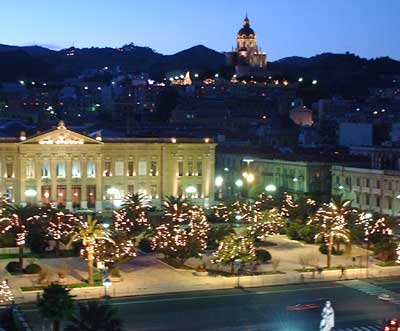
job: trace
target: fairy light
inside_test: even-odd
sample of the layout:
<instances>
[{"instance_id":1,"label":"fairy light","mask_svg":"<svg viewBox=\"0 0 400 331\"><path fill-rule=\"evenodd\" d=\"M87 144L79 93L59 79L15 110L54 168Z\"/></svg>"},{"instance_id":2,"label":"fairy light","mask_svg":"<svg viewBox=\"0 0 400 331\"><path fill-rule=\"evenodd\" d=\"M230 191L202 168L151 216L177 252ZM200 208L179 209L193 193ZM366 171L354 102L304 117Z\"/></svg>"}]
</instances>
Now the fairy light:
<instances>
[{"instance_id":1,"label":"fairy light","mask_svg":"<svg viewBox=\"0 0 400 331\"><path fill-rule=\"evenodd\" d=\"M268 237L272 235L279 234L280 230L285 226L286 220L278 209L274 208L264 212L259 213L251 220L250 224L247 228L248 233L252 238L257 239L263 240Z\"/></svg>"},{"instance_id":2,"label":"fairy light","mask_svg":"<svg viewBox=\"0 0 400 331\"><path fill-rule=\"evenodd\" d=\"M0 303L10 303L14 301L14 296L12 293L7 281L5 280L3 280L0 284Z\"/></svg>"},{"instance_id":3,"label":"fairy light","mask_svg":"<svg viewBox=\"0 0 400 331\"><path fill-rule=\"evenodd\" d=\"M319 231L314 237L316 240L320 238L324 240L326 244L331 245L333 238L339 238L345 240L346 242L349 241L349 230L347 229L348 221L348 217L351 211L348 207L352 201L346 200L343 204L339 206L332 202L328 203L324 203L316 212L314 216L309 218L308 225L312 224L316 225Z\"/></svg>"},{"instance_id":4,"label":"fairy light","mask_svg":"<svg viewBox=\"0 0 400 331\"><path fill-rule=\"evenodd\" d=\"M150 206L148 201L143 194L129 194L123 198L120 210L114 211L114 222L113 224L116 231L126 232L131 234L143 229L151 229L148 213Z\"/></svg>"},{"instance_id":5,"label":"fairy light","mask_svg":"<svg viewBox=\"0 0 400 331\"><path fill-rule=\"evenodd\" d=\"M232 263L237 259L240 259L243 263L255 260L256 254L255 255L256 249L253 241L248 237L232 235L223 240L220 244L216 252L213 253L213 257L211 260L212 263L226 265Z\"/></svg>"},{"instance_id":6,"label":"fairy light","mask_svg":"<svg viewBox=\"0 0 400 331\"><path fill-rule=\"evenodd\" d=\"M208 234L210 227L202 207L189 205L187 201L181 197L177 198L170 197L164 204L164 222L156 227L154 236L151 243L152 249L159 251L170 257L185 259L186 258L204 252L207 247Z\"/></svg>"}]
</instances>

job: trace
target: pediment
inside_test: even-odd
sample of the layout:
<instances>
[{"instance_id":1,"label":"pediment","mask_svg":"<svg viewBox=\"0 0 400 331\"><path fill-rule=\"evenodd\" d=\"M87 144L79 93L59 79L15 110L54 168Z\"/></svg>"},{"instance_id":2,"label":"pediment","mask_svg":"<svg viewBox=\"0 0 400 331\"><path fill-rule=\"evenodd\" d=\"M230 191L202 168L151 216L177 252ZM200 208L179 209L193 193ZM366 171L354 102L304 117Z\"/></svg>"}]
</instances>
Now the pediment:
<instances>
[{"instance_id":1,"label":"pediment","mask_svg":"<svg viewBox=\"0 0 400 331\"><path fill-rule=\"evenodd\" d=\"M95 144L102 144L102 142L87 136L81 134L71 130L67 129L63 123L60 123L56 129L28 138L24 141L20 143L25 144L32 144L55 145L72 145Z\"/></svg>"}]
</instances>

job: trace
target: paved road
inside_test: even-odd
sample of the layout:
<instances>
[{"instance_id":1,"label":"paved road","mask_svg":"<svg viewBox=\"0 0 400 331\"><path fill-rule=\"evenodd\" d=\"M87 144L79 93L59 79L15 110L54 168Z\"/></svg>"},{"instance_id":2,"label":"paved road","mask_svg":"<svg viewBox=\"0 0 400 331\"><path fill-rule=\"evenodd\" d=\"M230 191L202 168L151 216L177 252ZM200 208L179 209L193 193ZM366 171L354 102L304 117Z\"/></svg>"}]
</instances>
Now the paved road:
<instances>
[{"instance_id":1,"label":"paved road","mask_svg":"<svg viewBox=\"0 0 400 331\"><path fill-rule=\"evenodd\" d=\"M244 331L308 331L319 330L320 310L312 311L287 311L287 306L302 302L331 300L336 311L336 330L343 331L376 331L381 330L382 321L387 318L400 317L400 305L377 300L377 294L383 292L400 292L400 279L390 279L381 281L360 281L336 282L297 286L281 286L257 288L185 293L186 294L148 296L110 300L111 304L118 308L120 315L125 320L125 330L147 331L186 330ZM36 310L33 306L24 306L28 318L36 325L36 330L40 330L41 323Z\"/></svg>"}]
</instances>

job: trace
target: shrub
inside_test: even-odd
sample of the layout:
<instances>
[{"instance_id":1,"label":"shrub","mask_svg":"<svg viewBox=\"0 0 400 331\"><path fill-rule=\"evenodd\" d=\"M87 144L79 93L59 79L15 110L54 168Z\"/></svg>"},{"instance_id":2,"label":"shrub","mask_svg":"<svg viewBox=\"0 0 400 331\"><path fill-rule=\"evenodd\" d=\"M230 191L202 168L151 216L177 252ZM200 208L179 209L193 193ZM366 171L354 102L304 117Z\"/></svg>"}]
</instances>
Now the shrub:
<instances>
[{"instance_id":1,"label":"shrub","mask_svg":"<svg viewBox=\"0 0 400 331\"><path fill-rule=\"evenodd\" d=\"M327 255L328 251L328 249L327 245L323 244L321 245L320 245L319 249L320 253L325 254L323 255ZM341 250L337 251L335 247L332 247L332 255L341 255L343 254L343 250Z\"/></svg>"},{"instance_id":2,"label":"shrub","mask_svg":"<svg viewBox=\"0 0 400 331\"><path fill-rule=\"evenodd\" d=\"M374 253L378 259L385 262L388 261L395 260L397 255L396 252L397 245L395 242L386 240L387 241L382 241L374 245Z\"/></svg>"},{"instance_id":3,"label":"shrub","mask_svg":"<svg viewBox=\"0 0 400 331\"><path fill-rule=\"evenodd\" d=\"M258 250L256 250L256 257L257 261L263 264L264 264L270 261L271 259L271 255L268 251L260 249Z\"/></svg>"},{"instance_id":4,"label":"shrub","mask_svg":"<svg viewBox=\"0 0 400 331\"><path fill-rule=\"evenodd\" d=\"M49 283L48 282L48 273L47 271L42 269L40 273L39 272L38 280L38 284L42 284L41 285Z\"/></svg>"},{"instance_id":5,"label":"shrub","mask_svg":"<svg viewBox=\"0 0 400 331\"><path fill-rule=\"evenodd\" d=\"M113 277L121 277L121 272L119 268L115 267L111 269L110 272L110 276Z\"/></svg>"},{"instance_id":6,"label":"shrub","mask_svg":"<svg viewBox=\"0 0 400 331\"><path fill-rule=\"evenodd\" d=\"M7 233L1 234L0 239L0 247L12 247L16 246L16 244L15 235L12 233Z\"/></svg>"},{"instance_id":7,"label":"shrub","mask_svg":"<svg viewBox=\"0 0 400 331\"><path fill-rule=\"evenodd\" d=\"M213 224L211 227L208 235L207 246L208 249L214 249L218 248L220 242L226 237L234 233L234 231L231 225L227 224Z\"/></svg>"},{"instance_id":8,"label":"shrub","mask_svg":"<svg viewBox=\"0 0 400 331\"><path fill-rule=\"evenodd\" d=\"M38 264L32 263L33 264L29 264L24 270L24 273L29 274L39 274L41 272L42 268Z\"/></svg>"},{"instance_id":9,"label":"shrub","mask_svg":"<svg viewBox=\"0 0 400 331\"><path fill-rule=\"evenodd\" d=\"M46 231L43 226L35 225L31 225L29 228L26 245L30 248L31 252L37 254L41 254L45 252L48 245L47 240Z\"/></svg>"},{"instance_id":10,"label":"shrub","mask_svg":"<svg viewBox=\"0 0 400 331\"><path fill-rule=\"evenodd\" d=\"M140 241L139 245L139 249L146 253L151 253L153 251L151 247L151 241L149 239L145 238L144 238Z\"/></svg>"},{"instance_id":11,"label":"shrub","mask_svg":"<svg viewBox=\"0 0 400 331\"><path fill-rule=\"evenodd\" d=\"M6 270L11 273L20 273L21 271L19 262L13 261L9 262L6 266Z\"/></svg>"}]
</instances>

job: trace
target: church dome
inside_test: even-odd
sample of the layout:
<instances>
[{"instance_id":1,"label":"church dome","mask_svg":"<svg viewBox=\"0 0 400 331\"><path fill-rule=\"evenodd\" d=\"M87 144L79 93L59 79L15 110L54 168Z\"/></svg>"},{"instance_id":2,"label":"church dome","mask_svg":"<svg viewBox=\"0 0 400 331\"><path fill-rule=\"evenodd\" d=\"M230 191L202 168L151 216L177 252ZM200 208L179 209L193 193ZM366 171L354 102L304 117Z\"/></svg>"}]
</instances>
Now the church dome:
<instances>
[{"instance_id":1,"label":"church dome","mask_svg":"<svg viewBox=\"0 0 400 331\"><path fill-rule=\"evenodd\" d=\"M246 14L245 20L244 18L243 26L238 32L238 36L250 37L254 37L255 35L255 34L254 30L250 27L250 23L248 18Z\"/></svg>"}]
</instances>

